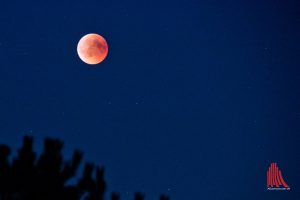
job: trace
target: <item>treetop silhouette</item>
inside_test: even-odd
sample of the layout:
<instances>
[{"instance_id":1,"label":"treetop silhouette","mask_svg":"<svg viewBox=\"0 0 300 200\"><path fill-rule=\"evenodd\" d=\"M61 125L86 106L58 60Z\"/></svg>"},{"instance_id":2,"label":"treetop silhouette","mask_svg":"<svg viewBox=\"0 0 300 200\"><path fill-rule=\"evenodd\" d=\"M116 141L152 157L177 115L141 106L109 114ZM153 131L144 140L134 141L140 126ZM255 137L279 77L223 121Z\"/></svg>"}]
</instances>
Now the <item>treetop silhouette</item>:
<instances>
[{"instance_id":1,"label":"treetop silhouette","mask_svg":"<svg viewBox=\"0 0 300 200\"><path fill-rule=\"evenodd\" d=\"M95 166L93 163L86 163L84 167L83 174L78 179L76 184L72 185L66 185L67 181L74 177L82 160L83 156L82 152L75 150L71 160L64 161L62 154L63 142L57 139L46 138L44 142L44 149L41 155L39 157L33 150L33 138L29 136L25 136L23 140L23 145L18 151L17 157L10 162L9 157L11 150L7 145L0 145L0 200L83 200L104 200L104 195L106 188L106 183L104 179L104 167ZM144 200L144 195L141 193L136 193L134 197L135 200ZM110 196L110 200L120 200L120 196L114 192ZM170 200L166 195L161 195L160 200Z\"/></svg>"}]
</instances>

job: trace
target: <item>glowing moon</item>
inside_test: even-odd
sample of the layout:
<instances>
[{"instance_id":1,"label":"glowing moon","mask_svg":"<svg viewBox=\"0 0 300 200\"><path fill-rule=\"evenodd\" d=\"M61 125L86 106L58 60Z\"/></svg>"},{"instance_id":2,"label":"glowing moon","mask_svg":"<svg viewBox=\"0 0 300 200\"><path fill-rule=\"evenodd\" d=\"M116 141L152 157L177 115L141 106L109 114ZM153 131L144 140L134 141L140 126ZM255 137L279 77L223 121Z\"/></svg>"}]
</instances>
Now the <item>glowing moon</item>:
<instances>
[{"instance_id":1,"label":"glowing moon","mask_svg":"<svg viewBox=\"0 0 300 200\"><path fill-rule=\"evenodd\" d=\"M105 39L101 36L97 34L92 33L86 35L82 37L78 43L77 48L77 52L81 60L86 63L92 65L97 64L103 61L106 57L108 53L108 45Z\"/></svg>"}]
</instances>

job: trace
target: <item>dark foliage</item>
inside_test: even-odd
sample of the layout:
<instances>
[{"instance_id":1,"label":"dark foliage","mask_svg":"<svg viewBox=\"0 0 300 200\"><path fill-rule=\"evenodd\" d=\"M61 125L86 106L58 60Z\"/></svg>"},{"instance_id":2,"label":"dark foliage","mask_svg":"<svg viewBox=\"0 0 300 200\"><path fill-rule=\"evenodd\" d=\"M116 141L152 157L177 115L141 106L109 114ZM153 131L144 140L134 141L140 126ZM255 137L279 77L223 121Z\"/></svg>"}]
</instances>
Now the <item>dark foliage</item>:
<instances>
[{"instance_id":1,"label":"dark foliage","mask_svg":"<svg viewBox=\"0 0 300 200\"><path fill-rule=\"evenodd\" d=\"M64 144L59 140L47 138L44 143L44 149L41 155L38 157L32 148L33 142L33 138L25 135L22 148L18 152L18 156L9 163L9 156L11 152L10 148L5 145L0 145L0 200L78 200L82 199L87 200L103 200L106 187L106 183L104 179L104 168L95 166L91 163L86 163L84 169L82 176L80 177L75 185L66 185L66 182L75 176L77 170L82 160L83 154L79 151L74 151L72 159L64 162L61 152ZM144 195L140 193L135 193L135 200L144 200ZM118 193L112 193L110 197L111 200L120 200ZM167 196L162 195L159 200L170 200Z\"/></svg>"}]
</instances>

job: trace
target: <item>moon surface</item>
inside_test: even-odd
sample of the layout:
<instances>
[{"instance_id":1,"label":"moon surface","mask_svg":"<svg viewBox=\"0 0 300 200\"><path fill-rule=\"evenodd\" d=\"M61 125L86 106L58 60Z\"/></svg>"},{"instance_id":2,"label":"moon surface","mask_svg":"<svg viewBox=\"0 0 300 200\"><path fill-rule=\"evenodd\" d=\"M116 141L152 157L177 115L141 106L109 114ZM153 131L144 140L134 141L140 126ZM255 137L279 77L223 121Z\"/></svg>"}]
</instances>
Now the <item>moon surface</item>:
<instances>
[{"instance_id":1,"label":"moon surface","mask_svg":"<svg viewBox=\"0 0 300 200\"><path fill-rule=\"evenodd\" d=\"M78 43L77 48L77 52L79 56L82 61L88 64L93 65L97 64L103 61L106 57L108 53L108 45L105 39L101 36L97 34L93 33L86 35L82 37Z\"/></svg>"}]
</instances>

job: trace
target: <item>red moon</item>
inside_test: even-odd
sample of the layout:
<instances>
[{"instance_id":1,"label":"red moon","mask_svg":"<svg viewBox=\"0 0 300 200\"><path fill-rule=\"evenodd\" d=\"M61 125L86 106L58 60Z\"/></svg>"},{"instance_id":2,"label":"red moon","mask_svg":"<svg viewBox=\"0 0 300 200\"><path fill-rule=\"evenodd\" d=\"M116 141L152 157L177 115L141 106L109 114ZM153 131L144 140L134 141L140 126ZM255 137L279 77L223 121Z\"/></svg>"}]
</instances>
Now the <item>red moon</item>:
<instances>
[{"instance_id":1,"label":"red moon","mask_svg":"<svg viewBox=\"0 0 300 200\"><path fill-rule=\"evenodd\" d=\"M86 35L82 37L78 43L77 48L77 52L79 56L82 61L88 64L94 65L99 63L103 61L106 57L108 53L108 45L105 39L101 36L97 34L93 33Z\"/></svg>"}]
</instances>

